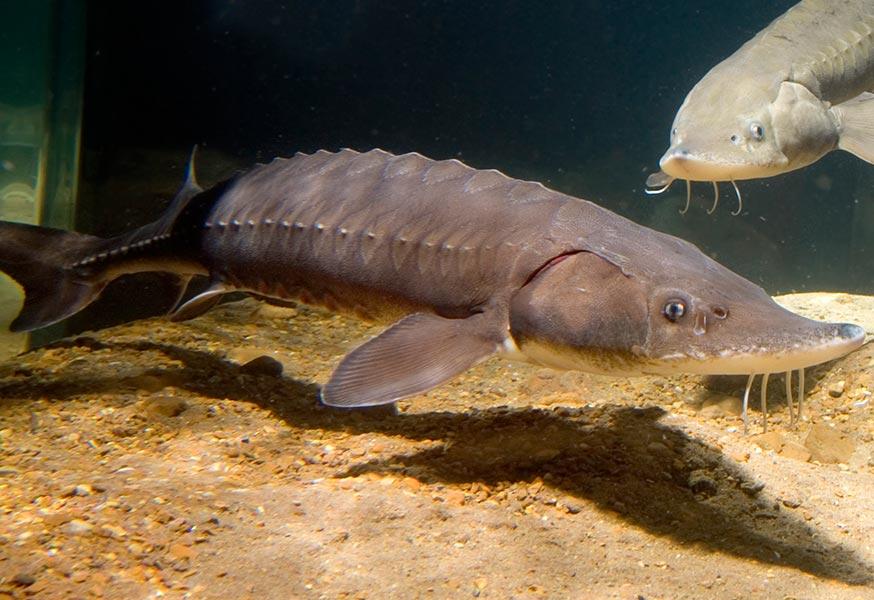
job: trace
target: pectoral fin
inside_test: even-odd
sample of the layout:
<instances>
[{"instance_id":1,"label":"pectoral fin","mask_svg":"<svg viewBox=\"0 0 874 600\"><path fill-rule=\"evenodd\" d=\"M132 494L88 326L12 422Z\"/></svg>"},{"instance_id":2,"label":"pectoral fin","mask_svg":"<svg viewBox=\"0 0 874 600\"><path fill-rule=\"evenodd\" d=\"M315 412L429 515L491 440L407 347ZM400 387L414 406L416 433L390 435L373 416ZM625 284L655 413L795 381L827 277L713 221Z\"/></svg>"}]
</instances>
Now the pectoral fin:
<instances>
[{"instance_id":1,"label":"pectoral fin","mask_svg":"<svg viewBox=\"0 0 874 600\"><path fill-rule=\"evenodd\" d=\"M839 127L839 138L838 147L855 155L865 161L874 164L874 93L864 92L858 96L833 107L832 110L838 119Z\"/></svg>"},{"instance_id":2,"label":"pectoral fin","mask_svg":"<svg viewBox=\"0 0 874 600\"><path fill-rule=\"evenodd\" d=\"M345 356L321 391L321 400L326 405L340 407L360 407L387 404L428 390L461 373L497 351L503 331L497 319L487 313L477 314L465 319L450 319L431 314L417 313L405 318Z\"/></svg>"},{"instance_id":3,"label":"pectoral fin","mask_svg":"<svg viewBox=\"0 0 874 600\"><path fill-rule=\"evenodd\" d=\"M218 303L222 295L231 291L221 282L215 282L206 290L190 299L180 306L172 311L170 315L170 320L176 322L188 320L196 317L208 311Z\"/></svg>"}]
</instances>

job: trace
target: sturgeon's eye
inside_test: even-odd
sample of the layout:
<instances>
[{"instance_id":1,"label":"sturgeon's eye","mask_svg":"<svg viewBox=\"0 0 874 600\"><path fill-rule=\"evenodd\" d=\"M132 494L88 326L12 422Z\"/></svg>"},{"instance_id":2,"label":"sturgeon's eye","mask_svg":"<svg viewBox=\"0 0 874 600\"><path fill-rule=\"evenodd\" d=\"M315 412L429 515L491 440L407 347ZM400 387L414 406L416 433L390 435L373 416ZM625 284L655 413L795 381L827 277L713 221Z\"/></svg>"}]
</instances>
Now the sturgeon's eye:
<instances>
[{"instance_id":1,"label":"sturgeon's eye","mask_svg":"<svg viewBox=\"0 0 874 600\"><path fill-rule=\"evenodd\" d=\"M663 314L670 322L676 322L685 314L686 308L684 303L679 300L671 300L663 307Z\"/></svg>"},{"instance_id":2,"label":"sturgeon's eye","mask_svg":"<svg viewBox=\"0 0 874 600\"><path fill-rule=\"evenodd\" d=\"M750 133L754 140L759 140L763 139L764 135L764 127L760 123L754 122L750 124Z\"/></svg>"}]
</instances>

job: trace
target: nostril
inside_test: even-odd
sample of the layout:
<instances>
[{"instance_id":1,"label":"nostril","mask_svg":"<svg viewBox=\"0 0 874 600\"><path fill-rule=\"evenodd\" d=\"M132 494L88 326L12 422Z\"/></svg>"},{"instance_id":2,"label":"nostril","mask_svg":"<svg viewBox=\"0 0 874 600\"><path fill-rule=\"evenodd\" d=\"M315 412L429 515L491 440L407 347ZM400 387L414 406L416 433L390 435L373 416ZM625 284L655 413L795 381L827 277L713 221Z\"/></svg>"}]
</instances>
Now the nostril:
<instances>
[{"instance_id":1,"label":"nostril","mask_svg":"<svg viewBox=\"0 0 874 600\"><path fill-rule=\"evenodd\" d=\"M720 306L716 306L712 308L713 315L718 319L725 319L728 315L728 309Z\"/></svg>"},{"instance_id":2,"label":"nostril","mask_svg":"<svg viewBox=\"0 0 874 600\"><path fill-rule=\"evenodd\" d=\"M673 155L680 158L685 158L689 156L689 152L686 148L680 147L679 147L674 150Z\"/></svg>"}]
</instances>

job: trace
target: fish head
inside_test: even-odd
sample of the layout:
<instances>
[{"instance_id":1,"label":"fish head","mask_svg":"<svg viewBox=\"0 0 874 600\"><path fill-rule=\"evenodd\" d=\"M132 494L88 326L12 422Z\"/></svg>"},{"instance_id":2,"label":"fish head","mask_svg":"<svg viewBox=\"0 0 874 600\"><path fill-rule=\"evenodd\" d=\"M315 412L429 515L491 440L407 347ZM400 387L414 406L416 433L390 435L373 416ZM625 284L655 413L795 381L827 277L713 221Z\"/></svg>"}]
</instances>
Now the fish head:
<instances>
[{"instance_id":1,"label":"fish head","mask_svg":"<svg viewBox=\"0 0 874 600\"><path fill-rule=\"evenodd\" d=\"M714 68L689 92L673 121L669 148L660 159L662 174L674 178L695 181L722 181L751 179L775 176L811 164L836 147L839 135L839 125L830 105L801 83L789 80L786 73L748 74L732 62L724 62Z\"/></svg>"},{"instance_id":2,"label":"fish head","mask_svg":"<svg viewBox=\"0 0 874 600\"><path fill-rule=\"evenodd\" d=\"M662 171L673 178L695 181L719 181L740 180L774 176L788 170L790 162L780 145L771 113L772 95L767 86L761 86L757 80L742 81L735 85L724 82L717 86L708 74L688 95L678 111L672 124L669 147L659 161Z\"/></svg>"},{"instance_id":3,"label":"fish head","mask_svg":"<svg viewBox=\"0 0 874 600\"><path fill-rule=\"evenodd\" d=\"M803 368L835 359L861 346L865 332L857 325L818 322L793 313L779 306L763 289L710 259L690 243L653 231L653 236L645 242L639 261L622 266L593 252L580 252L543 269L514 296L511 307L510 331L516 346L530 361L547 366L616 375L669 374L741 374L783 372Z\"/></svg>"}]
</instances>

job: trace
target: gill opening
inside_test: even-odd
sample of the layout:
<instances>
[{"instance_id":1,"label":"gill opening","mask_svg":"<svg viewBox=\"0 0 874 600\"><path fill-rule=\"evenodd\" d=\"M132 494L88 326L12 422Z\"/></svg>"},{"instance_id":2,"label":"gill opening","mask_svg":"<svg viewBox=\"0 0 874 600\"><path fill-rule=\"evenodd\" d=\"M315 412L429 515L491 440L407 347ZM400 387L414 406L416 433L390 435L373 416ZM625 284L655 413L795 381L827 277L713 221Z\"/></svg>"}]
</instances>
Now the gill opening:
<instances>
[{"instance_id":1,"label":"gill opening","mask_svg":"<svg viewBox=\"0 0 874 600\"><path fill-rule=\"evenodd\" d=\"M544 263L529 275L522 287L526 286L532 281L541 273L571 256L584 252L586 250L572 250L553 257Z\"/></svg>"},{"instance_id":2,"label":"gill opening","mask_svg":"<svg viewBox=\"0 0 874 600\"><path fill-rule=\"evenodd\" d=\"M797 404L797 413L793 402L792 383L792 370L785 372L785 387L787 404L790 418L790 427L794 427L802 417L804 394L804 368L798 370L798 385L795 397ZM742 416L744 428L744 434L747 435L749 430L749 420L748 411L749 397L753 382L757 374L749 374L743 395ZM762 433L767 432L768 419L767 406L767 387L770 374L765 372L762 376L760 395L761 407L763 417Z\"/></svg>"}]
</instances>

